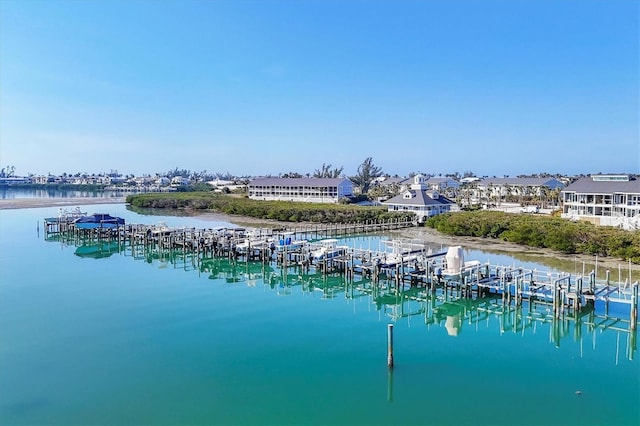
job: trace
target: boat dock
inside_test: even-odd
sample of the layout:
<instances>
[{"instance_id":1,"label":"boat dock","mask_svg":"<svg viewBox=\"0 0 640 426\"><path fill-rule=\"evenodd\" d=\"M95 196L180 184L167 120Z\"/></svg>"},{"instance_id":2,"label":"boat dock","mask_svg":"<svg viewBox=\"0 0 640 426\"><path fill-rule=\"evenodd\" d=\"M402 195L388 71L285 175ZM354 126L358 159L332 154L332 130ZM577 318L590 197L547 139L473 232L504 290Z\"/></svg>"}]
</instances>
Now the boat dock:
<instances>
[{"instance_id":1,"label":"boat dock","mask_svg":"<svg viewBox=\"0 0 640 426\"><path fill-rule=\"evenodd\" d=\"M435 252L423 243L411 240L386 240L382 248L366 249L343 246L336 237L384 231L409 226L403 222L302 226L273 229L217 228L213 229L173 228L161 223L153 225L111 223L107 226L78 227L73 216L45 219L45 239L79 246L86 256L126 252L135 258L168 259L186 269L208 270L219 259L227 259L232 264L244 264L248 269L294 271L298 275L330 277L336 274L355 284L359 282L370 283L377 289L384 289L391 297L425 295L442 295L445 301L458 300L499 300L499 306L545 305L553 317L560 318L567 314L578 315L586 310L601 307L607 313L611 307L626 313L630 328L636 330L637 324L639 282L614 282L608 273L606 280L599 280L594 272L582 275L526 269L515 265L508 266L464 260L461 246ZM478 306L479 311L489 308Z\"/></svg>"}]
</instances>

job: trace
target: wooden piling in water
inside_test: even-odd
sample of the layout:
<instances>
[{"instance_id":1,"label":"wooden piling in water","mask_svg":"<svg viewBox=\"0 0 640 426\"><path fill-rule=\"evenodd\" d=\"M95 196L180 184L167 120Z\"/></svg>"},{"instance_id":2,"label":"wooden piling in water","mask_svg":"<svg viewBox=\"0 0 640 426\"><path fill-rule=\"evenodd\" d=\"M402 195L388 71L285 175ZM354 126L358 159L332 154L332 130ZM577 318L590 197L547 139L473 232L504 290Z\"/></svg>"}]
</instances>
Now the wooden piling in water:
<instances>
[{"instance_id":1,"label":"wooden piling in water","mask_svg":"<svg viewBox=\"0 0 640 426\"><path fill-rule=\"evenodd\" d=\"M393 368L394 364L393 345L393 324L388 324L387 331L388 331L387 335L388 339L387 363L389 368Z\"/></svg>"},{"instance_id":2,"label":"wooden piling in water","mask_svg":"<svg viewBox=\"0 0 640 426\"><path fill-rule=\"evenodd\" d=\"M636 281L632 286L631 312L630 313L630 326L632 330L636 330L637 316L638 291L639 283Z\"/></svg>"}]
</instances>

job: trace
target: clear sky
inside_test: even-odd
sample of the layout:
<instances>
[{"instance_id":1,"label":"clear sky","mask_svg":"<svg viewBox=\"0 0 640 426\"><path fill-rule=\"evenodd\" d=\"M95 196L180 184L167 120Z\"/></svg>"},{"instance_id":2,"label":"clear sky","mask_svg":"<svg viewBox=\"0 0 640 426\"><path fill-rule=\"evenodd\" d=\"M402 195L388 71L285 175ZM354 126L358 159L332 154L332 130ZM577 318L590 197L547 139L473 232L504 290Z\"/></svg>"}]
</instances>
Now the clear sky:
<instances>
[{"instance_id":1,"label":"clear sky","mask_svg":"<svg viewBox=\"0 0 640 426\"><path fill-rule=\"evenodd\" d=\"M544 172L555 173L640 172L639 2L635 0L467 0L216 0L107 0L0 0L0 164L16 166L16 174L121 172L137 174L163 172L174 168L245 175L312 173L326 162L352 176L368 156L388 174L474 172L478 175L501 176Z\"/></svg>"}]
</instances>

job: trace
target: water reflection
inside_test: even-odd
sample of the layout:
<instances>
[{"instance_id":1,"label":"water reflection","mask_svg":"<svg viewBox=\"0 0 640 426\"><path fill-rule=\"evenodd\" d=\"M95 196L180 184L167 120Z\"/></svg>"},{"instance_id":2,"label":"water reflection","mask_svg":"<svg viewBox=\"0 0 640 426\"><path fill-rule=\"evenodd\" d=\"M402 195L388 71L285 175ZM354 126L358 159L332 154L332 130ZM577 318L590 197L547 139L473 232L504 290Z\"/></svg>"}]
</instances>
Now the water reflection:
<instances>
[{"instance_id":1,"label":"water reflection","mask_svg":"<svg viewBox=\"0 0 640 426\"><path fill-rule=\"evenodd\" d=\"M98 243L92 244L82 245L77 248L74 253L77 257L86 258L98 259L110 257L112 254L120 253L122 248L118 241L103 241Z\"/></svg>"},{"instance_id":2,"label":"water reflection","mask_svg":"<svg viewBox=\"0 0 640 426\"><path fill-rule=\"evenodd\" d=\"M70 198L102 198L106 199L124 196L121 192L97 190L72 190L50 189L17 189L4 187L0 187L0 199L42 198L46 199L53 198L61 199Z\"/></svg>"},{"instance_id":3,"label":"water reflection","mask_svg":"<svg viewBox=\"0 0 640 426\"><path fill-rule=\"evenodd\" d=\"M601 333L617 333L616 364L623 359L633 360L637 345L637 323L631 321L630 304L622 306L595 301L578 307L566 306L559 315L547 300L526 300L516 303L497 294L473 294L464 296L446 286L430 288L386 279L377 280L337 273L323 273L311 268L297 265L285 266L276 262L249 261L220 257L203 258L200 254L174 250L154 250L144 246L120 244L116 241L85 244L80 240L66 239L58 234L47 239L75 247L75 255L85 258L104 259L116 254L125 256L164 268L181 269L194 272L217 283L244 284L250 287L263 287L279 296L306 295L318 296L320 300L342 299L350 303L357 299L366 299L368 305L389 321L423 325L428 333L442 330L451 338L464 339L466 334L477 332L480 328L493 330L500 335L509 333L522 335L548 333L550 344L559 347L568 341L579 344L581 355L586 341L595 350Z\"/></svg>"}]
</instances>

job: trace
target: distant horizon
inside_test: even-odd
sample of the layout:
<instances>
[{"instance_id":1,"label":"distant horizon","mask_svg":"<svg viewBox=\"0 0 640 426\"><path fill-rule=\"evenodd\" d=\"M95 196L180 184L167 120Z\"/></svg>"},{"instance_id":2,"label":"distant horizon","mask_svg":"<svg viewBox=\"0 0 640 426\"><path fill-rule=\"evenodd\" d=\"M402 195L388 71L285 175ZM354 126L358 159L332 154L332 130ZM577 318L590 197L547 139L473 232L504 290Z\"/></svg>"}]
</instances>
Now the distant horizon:
<instances>
[{"instance_id":1,"label":"distant horizon","mask_svg":"<svg viewBox=\"0 0 640 426\"><path fill-rule=\"evenodd\" d=\"M116 170L135 175L160 173L178 167L237 176L312 173L324 163L344 168L344 174L353 176L366 157L391 176L421 172L435 174L474 172L478 176L511 176L544 173L572 176L583 174L640 172L640 5L638 1L557 0L545 3L535 0L423 0L221 0L204 2L196 0L94 0L90 1L0 0L0 166L14 165L17 173L54 174Z\"/></svg>"},{"instance_id":2,"label":"distant horizon","mask_svg":"<svg viewBox=\"0 0 640 426\"><path fill-rule=\"evenodd\" d=\"M403 174L390 174L383 171L382 176L408 178L414 175L419 174L428 175L434 177L445 177L454 175L457 173L461 179L465 178L464 172L469 172L474 173L467 177L486 178L516 178L519 176L536 176L543 175L569 177L600 175L619 175L640 176L640 172L603 172L583 173L567 174L547 172L529 173L520 173L513 175L483 175L475 173L472 171L458 172L432 173L420 171ZM238 175L204 170L193 170L185 168L179 170L185 170L192 173L197 173L206 172L207 175L219 177L220 176L227 176L236 178L255 177L281 177L289 172L279 173L275 173L259 175L255 174L246 174ZM94 175L107 176L113 173L101 171L99 172L77 172L49 173L39 173L29 172L26 174L15 173L14 177L45 176L61 176L74 177L79 173L82 175ZM163 177L170 173L174 169L163 172L145 172L140 174L136 174L128 172L123 172L113 169L120 176L127 176L134 175L134 177L148 176L152 177L156 175ZM357 172L344 174L339 177L348 178L357 174ZM306 173L300 173L302 178L307 178ZM308 172L309 178L313 178L313 172Z\"/></svg>"}]
</instances>

